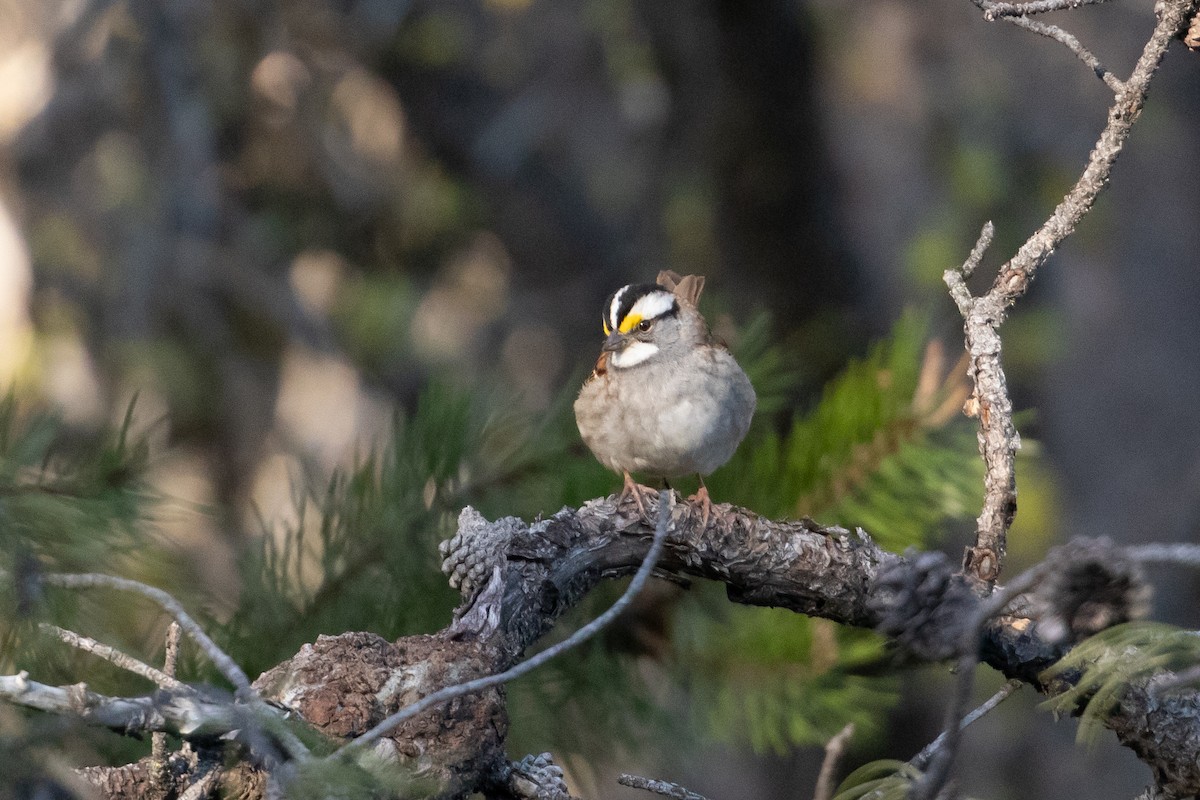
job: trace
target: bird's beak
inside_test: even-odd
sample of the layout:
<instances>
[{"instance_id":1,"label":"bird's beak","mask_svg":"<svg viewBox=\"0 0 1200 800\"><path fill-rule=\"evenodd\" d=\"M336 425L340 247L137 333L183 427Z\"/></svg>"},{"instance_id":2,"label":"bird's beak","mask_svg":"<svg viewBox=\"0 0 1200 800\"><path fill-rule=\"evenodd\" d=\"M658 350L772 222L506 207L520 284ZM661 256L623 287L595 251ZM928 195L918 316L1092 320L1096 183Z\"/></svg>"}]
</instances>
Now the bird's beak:
<instances>
[{"instance_id":1,"label":"bird's beak","mask_svg":"<svg viewBox=\"0 0 1200 800\"><path fill-rule=\"evenodd\" d=\"M616 352L622 350L627 344L627 340L625 335L619 332L614 330L606 339L602 347L602 351L607 352Z\"/></svg>"}]
</instances>

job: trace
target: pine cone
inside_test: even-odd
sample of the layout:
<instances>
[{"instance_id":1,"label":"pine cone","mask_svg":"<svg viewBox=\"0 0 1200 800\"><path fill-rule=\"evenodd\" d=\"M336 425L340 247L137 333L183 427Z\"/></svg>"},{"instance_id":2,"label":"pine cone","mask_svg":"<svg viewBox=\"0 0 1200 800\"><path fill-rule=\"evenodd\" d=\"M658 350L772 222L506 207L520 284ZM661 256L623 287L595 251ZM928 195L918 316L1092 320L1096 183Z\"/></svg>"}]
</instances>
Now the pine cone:
<instances>
[{"instance_id":1,"label":"pine cone","mask_svg":"<svg viewBox=\"0 0 1200 800\"><path fill-rule=\"evenodd\" d=\"M470 597L479 589L486 585L493 572L494 567L504 567L506 560L505 551L514 534L525 527L524 523L516 517L506 517L491 523L472 507L467 505L460 514L457 533L450 539L439 543L439 553L443 556L442 571L448 576L450 585L459 590L466 597Z\"/></svg>"}]
</instances>

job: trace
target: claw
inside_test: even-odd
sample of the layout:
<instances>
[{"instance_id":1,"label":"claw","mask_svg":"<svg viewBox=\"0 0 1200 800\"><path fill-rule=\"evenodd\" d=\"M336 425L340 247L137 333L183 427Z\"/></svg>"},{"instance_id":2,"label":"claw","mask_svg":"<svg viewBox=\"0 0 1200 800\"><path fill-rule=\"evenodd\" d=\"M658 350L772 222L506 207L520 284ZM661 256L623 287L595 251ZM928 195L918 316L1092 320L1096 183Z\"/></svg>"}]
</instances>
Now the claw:
<instances>
[{"instance_id":1,"label":"claw","mask_svg":"<svg viewBox=\"0 0 1200 800\"><path fill-rule=\"evenodd\" d=\"M629 472L627 470L624 474L624 483L623 488L618 498L618 506L622 504L627 498L632 497L641 515L645 519L649 519L644 496L642 492L642 487L633 480Z\"/></svg>"},{"instance_id":2,"label":"claw","mask_svg":"<svg viewBox=\"0 0 1200 800\"><path fill-rule=\"evenodd\" d=\"M704 483L702 476L698 476L700 481L700 486L696 493L687 498L688 501L699 505L701 511L702 525L706 528L712 513L713 505L706 486Z\"/></svg>"}]
</instances>

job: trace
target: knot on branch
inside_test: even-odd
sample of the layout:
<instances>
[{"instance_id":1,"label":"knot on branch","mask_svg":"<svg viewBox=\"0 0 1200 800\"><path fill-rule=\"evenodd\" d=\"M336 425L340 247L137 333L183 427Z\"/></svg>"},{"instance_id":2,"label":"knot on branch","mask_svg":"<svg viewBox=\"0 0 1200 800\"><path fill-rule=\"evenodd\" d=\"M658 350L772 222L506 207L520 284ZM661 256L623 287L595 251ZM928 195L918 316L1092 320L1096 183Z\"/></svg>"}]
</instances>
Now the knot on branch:
<instances>
[{"instance_id":1,"label":"knot on branch","mask_svg":"<svg viewBox=\"0 0 1200 800\"><path fill-rule=\"evenodd\" d=\"M956 656L968 625L974 618L979 601L969 584L958 572L944 553L931 552L916 554L884 565L874 581L870 605L878 616L877 630L906 651L924 660L941 660Z\"/></svg>"},{"instance_id":2,"label":"knot on branch","mask_svg":"<svg viewBox=\"0 0 1200 800\"><path fill-rule=\"evenodd\" d=\"M543 753L537 756L527 755L518 762L511 762L506 788L516 797L522 800L574 800L567 789L563 769L554 764L550 753Z\"/></svg>"},{"instance_id":3,"label":"knot on branch","mask_svg":"<svg viewBox=\"0 0 1200 800\"><path fill-rule=\"evenodd\" d=\"M460 513L457 532L452 538L439 543L439 552L444 559L441 566L443 573L448 576L450 585L460 591L464 597L470 597L486 585L497 567L502 571L506 561L505 551L513 536L526 528L525 523L515 517L505 517L491 523L472 507L467 505Z\"/></svg>"},{"instance_id":4,"label":"knot on branch","mask_svg":"<svg viewBox=\"0 0 1200 800\"><path fill-rule=\"evenodd\" d=\"M1039 636L1052 643L1074 643L1115 625L1145 616L1149 609L1151 590L1137 561L1107 538L1095 539L1077 539L1050 551L1045 562L1052 566L1029 600L1039 621L1037 627Z\"/></svg>"},{"instance_id":5,"label":"knot on branch","mask_svg":"<svg viewBox=\"0 0 1200 800\"><path fill-rule=\"evenodd\" d=\"M321 733L340 741L359 737L391 714L444 687L495 673L500 653L486 643L470 637L453 638L445 633L407 636L391 643L372 633L356 632L321 637L303 647L291 658L264 673L254 683L262 696L296 713ZM430 797L458 797L499 768L504 758L504 743L508 729L507 709L503 689L493 688L462 698L406 720L374 744L373 754L417 778Z\"/></svg>"}]
</instances>

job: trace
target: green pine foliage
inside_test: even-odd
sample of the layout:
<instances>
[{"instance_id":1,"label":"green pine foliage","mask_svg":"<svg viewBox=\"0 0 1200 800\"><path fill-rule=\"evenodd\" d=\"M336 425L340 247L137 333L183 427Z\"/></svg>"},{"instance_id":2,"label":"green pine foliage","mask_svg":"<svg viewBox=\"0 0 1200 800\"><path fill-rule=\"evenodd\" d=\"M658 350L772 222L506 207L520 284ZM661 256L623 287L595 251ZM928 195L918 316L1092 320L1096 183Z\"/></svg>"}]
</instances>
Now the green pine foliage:
<instances>
[{"instance_id":1,"label":"green pine foliage","mask_svg":"<svg viewBox=\"0 0 1200 800\"><path fill-rule=\"evenodd\" d=\"M872 800L908 800L914 785L921 777L921 772L912 764L895 760L878 760L864 765L851 772L836 789L833 800L863 800L868 797Z\"/></svg>"},{"instance_id":2,"label":"green pine foliage","mask_svg":"<svg viewBox=\"0 0 1200 800\"><path fill-rule=\"evenodd\" d=\"M972 427L957 411L965 394L963 369L944 379L936 358L929 357L922 320L912 315L901 318L891 336L829 383L816 407L781 426L768 414L759 414L750 434L730 463L707 482L715 499L736 501L771 518L811 516L822 522L864 528L886 548L924 547L936 541L950 525L967 521L975 513L983 477ZM731 606L719 596L707 602L684 604L676 621L676 661L681 664L706 728L719 739L748 742L755 750L785 751L796 745L822 744L850 720L865 738L878 728L880 711L894 700L895 683L887 679L855 677L856 668L882 657L882 642L870 632L846 629L786 612ZM751 340L739 356L751 374L778 373L779 355ZM770 408L789 387L778 383L761 392Z\"/></svg>"},{"instance_id":3,"label":"green pine foliage","mask_svg":"<svg viewBox=\"0 0 1200 800\"><path fill-rule=\"evenodd\" d=\"M435 796L438 788L435 782L414 777L409 770L399 768L396 764L372 758L355 761L340 759L315 759L300 763L288 787L288 800L326 800L331 797L340 800L380 800L384 798L421 798Z\"/></svg>"},{"instance_id":4,"label":"green pine foliage","mask_svg":"<svg viewBox=\"0 0 1200 800\"><path fill-rule=\"evenodd\" d=\"M290 522L267 525L256 552L246 560L241 604L224 632L227 645L249 674L256 674L286 658L319 635L366 629L390 638L413 633L434 631L447 624L458 598L440 573L437 543L451 534L461 487L472 479L485 447L485 426L472 407L470 396L435 384L422 395L412 416L395 418L391 440L381 449L367 453L354 468L338 472L324 485L304 480L295 500L296 517Z\"/></svg>"},{"instance_id":5,"label":"green pine foliage","mask_svg":"<svg viewBox=\"0 0 1200 800\"><path fill-rule=\"evenodd\" d=\"M24 668L42 682L75 682L85 669L97 690L146 689L145 682L72 649L38 630L37 623L45 621L83 633L112 645L141 651L146 633L158 618L146 602L116 593L81 593L44 587L37 576L46 572L106 572L160 583L175 572L165 550L155 543L150 516L156 499L143 480L147 455L144 443L129 436L132 405L119 429L90 438L68 430L53 415L22 405L11 394L0 400L0 568L8 578L0 582L0 602L6 610L0 614L0 670L8 673Z\"/></svg>"},{"instance_id":6,"label":"green pine foliage","mask_svg":"<svg viewBox=\"0 0 1200 800\"><path fill-rule=\"evenodd\" d=\"M459 599L440 572L437 542L452 535L460 508L470 503L490 518L511 514L530 519L617 489L621 480L598 464L578 439L571 409L578 381L572 381L551 410L534 419L498 390L431 383L410 413L397 414L391 437L328 480L296 475L295 512L289 520L262 520L263 531L241 563L243 584L232 619L207 621L210 630L252 676L277 663L320 635L367 629L389 638L443 628ZM891 681L853 674L882 652L875 636L780 611L732 606L717 585L699 584L656 601L667 626L662 644L644 647L615 630L510 687L514 747L521 752L587 752L650 743L670 726L774 751L824 741L851 719L869 735L894 692ZM927 544L949 525L973 513L981 480L971 427L957 415L961 380L942 380L943 368L924 356L924 328L908 316L890 337L832 381L811 411L794 416L787 410L799 380L762 317L745 327L736 349L760 396L759 414L733 462L708 481L713 496L776 518L811 515L823 522L864 527L890 548ZM61 427L50 418L19 414L11 401L0 407L0 532L4 570L19 576L23 557L40 569L103 571L140 578L180 593L178 578L151 570L154 498L143 485L144 448L121 431L70 453L61 450ZM161 615L138 600L107 594L99 600L55 592L37 599L47 619L117 645L137 637L134 654L157 648ZM79 657L20 622L4 624L1 656L29 653L33 636L65 662ZM621 588L606 584L559 624L564 632L601 612ZM9 603L20 603L19 580L3 582ZM77 680L81 668L63 664L63 680ZM694 719L679 719L678 707L694 708ZM86 612L112 621L80 618Z\"/></svg>"},{"instance_id":7,"label":"green pine foliage","mask_svg":"<svg viewBox=\"0 0 1200 800\"><path fill-rule=\"evenodd\" d=\"M868 763L858 768L848 775L834 792L833 800L908 800L917 782L924 776L912 763L886 759ZM967 796L954 793L952 796L972 800Z\"/></svg>"},{"instance_id":8,"label":"green pine foliage","mask_svg":"<svg viewBox=\"0 0 1200 800\"><path fill-rule=\"evenodd\" d=\"M810 516L825 522L867 528L884 546L896 548L919 544L945 527L947 521L965 518L976 504L982 477L972 427L947 408L958 410L962 373L940 380L937 366L923 355L926 346L925 325L919 317L910 314L900 319L890 337L874 346L866 358L854 361L824 388L820 401L808 413L796 415L783 426L768 414L759 414L750 436L727 466L716 473L708 483L723 498L732 494L740 503L771 518ZM748 362L752 374L759 371L754 361ZM768 349L761 358L778 357Z\"/></svg>"},{"instance_id":9,"label":"green pine foliage","mask_svg":"<svg viewBox=\"0 0 1200 800\"><path fill-rule=\"evenodd\" d=\"M675 630L675 644L696 722L715 739L733 744L748 743L754 751L784 753L796 746L823 744L850 721L865 739L878 732L883 721L880 711L895 702L895 680L852 675L854 668L876 660L880 653L877 638L867 632L842 629L830 621L806 619L790 611L733 606L716 592L704 592L707 608L689 607L681 611Z\"/></svg>"},{"instance_id":10,"label":"green pine foliage","mask_svg":"<svg viewBox=\"0 0 1200 800\"><path fill-rule=\"evenodd\" d=\"M680 720L674 719L661 701L663 693L654 691L653 682L663 680L662 670L614 647L611 638L602 637L598 642L588 643L509 685L508 692L511 726L508 742L509 752L515 755L552 751L556 753L583 753L589 756L604 755L620 759L634 756L660 744L665 731L676 741L687 738L687 733ZM573 614L560 626L570 631L602 611L603 602L588 603L588 614ZM609 604L614 599L608 591L603 593Z\"/></svg>"},{"instance_id":11,"label":"green pine foliage","mask_svg":"<svg viewBox=\"0 0 1200 800\"><path fill-rule=\"evenodd\" d=\"M1072 687L1041 704L1056 715L1077 714L1081 717L1076 739L1082 743L1092 743L1104 728L1106 720L1119 705L1122 697L1132 684L1169 670L1182 670L1200 663L1200 634L1164 623L1137 621L1114 626L1092 636L1075 646L1069 653L1038 677L1048 684L1065 681L1074 682Z\"/></svg>"}]
</instances>

